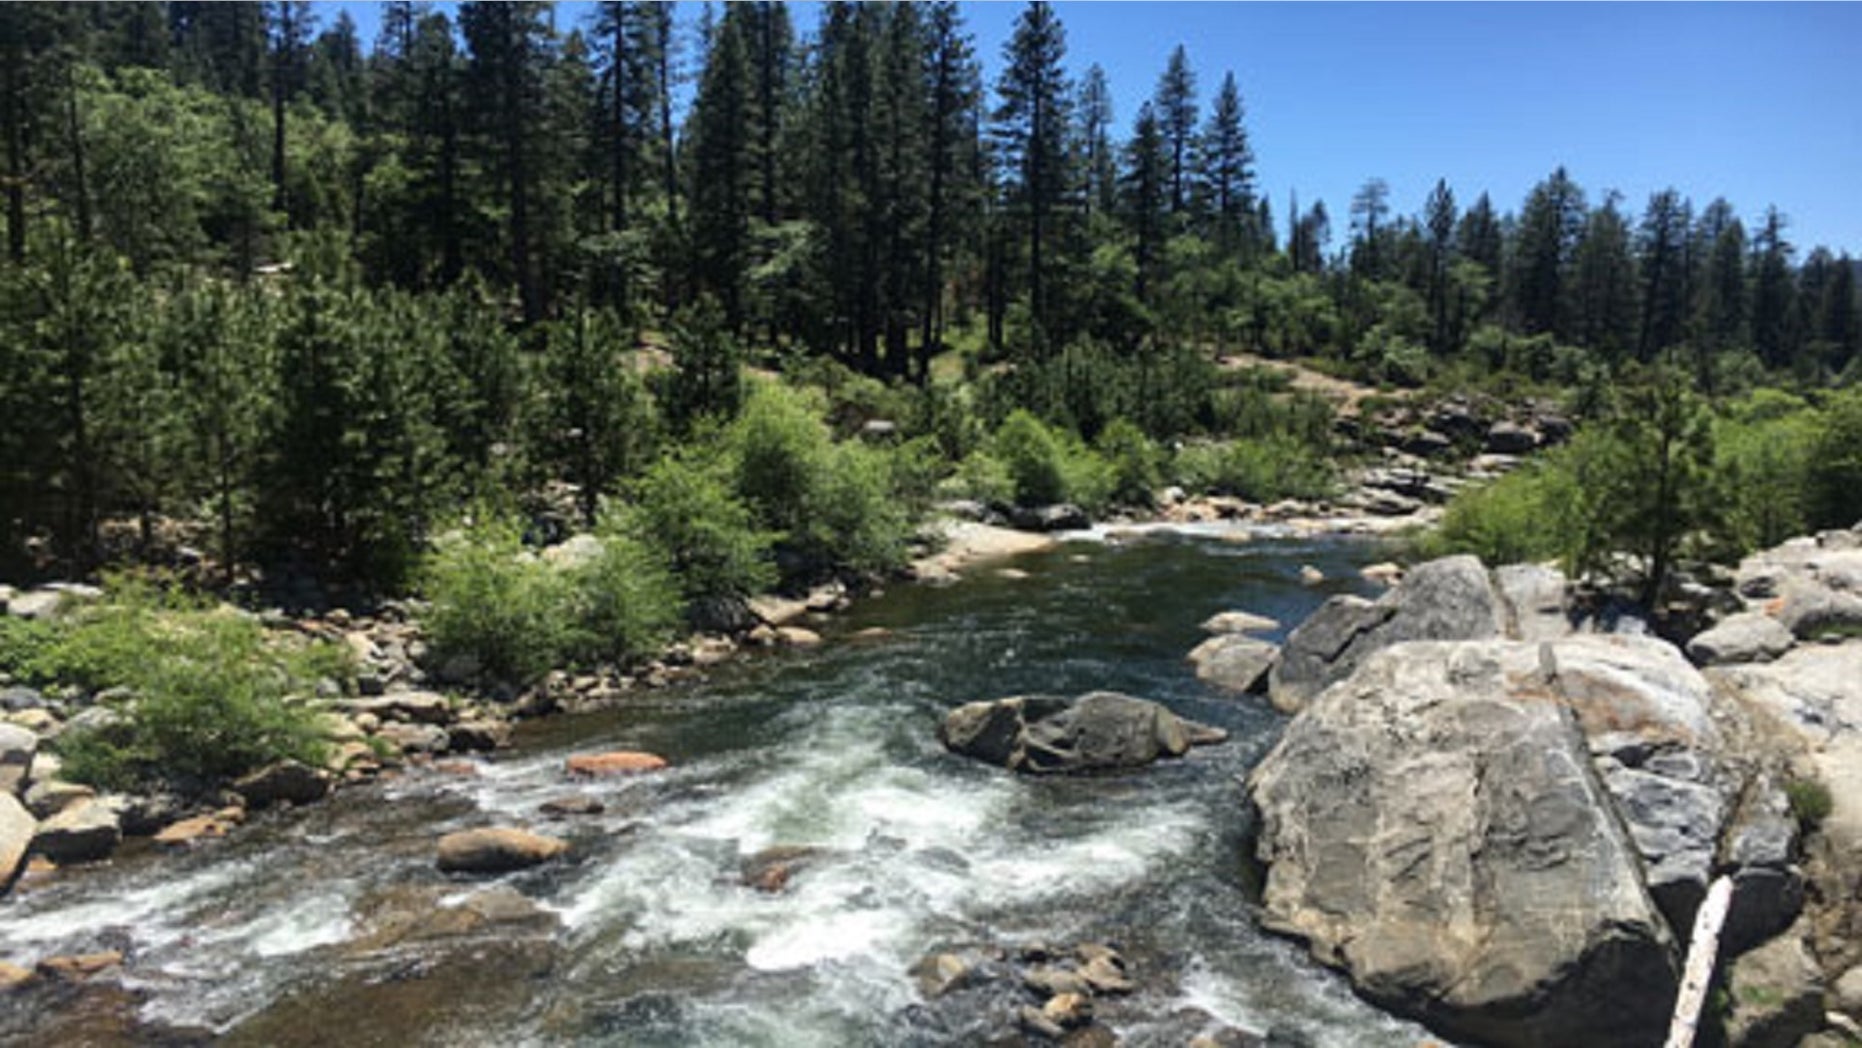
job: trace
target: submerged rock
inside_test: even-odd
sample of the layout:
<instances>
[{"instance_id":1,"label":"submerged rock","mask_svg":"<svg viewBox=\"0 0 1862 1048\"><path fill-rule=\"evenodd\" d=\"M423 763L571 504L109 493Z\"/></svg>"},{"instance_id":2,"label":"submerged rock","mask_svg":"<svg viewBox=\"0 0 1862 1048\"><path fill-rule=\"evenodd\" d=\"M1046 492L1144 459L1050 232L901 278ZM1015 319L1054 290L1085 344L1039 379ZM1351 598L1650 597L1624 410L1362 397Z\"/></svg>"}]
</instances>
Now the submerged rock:
<instances>
[{"instance_id":1,"label":"submerged rock","mask_svg":"<svg viewBox=\"0 0 1862 1048\"><path fill-rule=\"evenodd\" d=\"M1182 756L1192 746L1224 741L1227 733L1216 728L1180 718L1158 703L1113 692L1092 692L1074 699L1052 696L1024 696L970 703L949 712L938 729L939 740L951 751L1014 770L1035 773L1063 773L1138 767L1166 756Z\"/></svg>"},{"instance_id":2,"label":"submerged rock","mask_svg":"<svg viewBox=\"0 0 1862 1048\"><path fill-rule=\"evenodd\" d=\"M529 868L557 858L568 850L567 842L521 829L509 827L492 827L449 833L439 840L437 855L437 867L444 872L499 873Z\"/></svg>"},{"instance_id":3,"label":"submerged rock","mask_svg":"<svg viewBox=\"0 0 1862 1048\"><path fill-rule=\"evenodd\" d=\"M567 758L566 771L572 776L591 777L603 777L615 775L644 773L664 769L669 763L659 755L638 751L612 751L603 753L579 754Z\"/></svg>"},{"instance_id":4,"label":"submerged rock","mask_svg":"<svg viewBox=\"0 0 1862 1048\"><path fill-rule=\"evenodd\" d=\"M1272 631L1279 628L1279 622L1271 618L1241 610L1233 610L1215 614L1201 623L1201 629L1212 634L1246 634Z\"/></svg>"}]
</instances>

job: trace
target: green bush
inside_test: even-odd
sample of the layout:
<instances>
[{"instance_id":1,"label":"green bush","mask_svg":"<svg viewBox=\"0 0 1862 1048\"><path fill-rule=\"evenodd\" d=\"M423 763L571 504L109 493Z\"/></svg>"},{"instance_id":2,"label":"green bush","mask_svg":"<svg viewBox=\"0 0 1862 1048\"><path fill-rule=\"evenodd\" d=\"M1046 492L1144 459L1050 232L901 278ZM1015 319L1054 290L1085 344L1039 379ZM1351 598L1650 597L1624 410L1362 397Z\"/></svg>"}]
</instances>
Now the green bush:
<instances>
[{"instance_id":1,"label":"green bush","mask_svg":"<svg viewBox=\"0 0 1862 1048\"><path fill-rule=\"evenodd\" d=\"M571 572L577 593L583 658L624 663L657 652L671 637L681 618L680 589L662 552L629 529L625 512L610 508L603 513L596 533L602 548L594 558Z\"/></svg>"},{"instance_id":2,"label":"green bush","mask_svg":"<svg viewBox=\"0 0 1862 1048\"><path fill-rule=\"evenodd\" d=\"M1198 444L1185 447L1177 455L1172 467L1177 483L1189 490L1235 496L1257 502L1271 502L1289 498L1315 499L1330 496L1335 485L1331 463L1308 444L1286 437L1278 436L1216 444Z\"/></svg>"},{"instance_id":3,"label":"green bush","mask_svg":"<svg viewBox=\"0 0 1862 1048\"><path fill-rule=\"evenodd\" d=\"M1014 502L1026 505L1043 505L1064 501L1068 496L1062 449L1059 439L1045 424L1028 411L1018 408L1010 414L998 429L992 442L992 456L1003 465L1012 486Z\"/></svg>"},{"instance_id":4,"label":"green bush","mask_svg":"<svg viewBox=\"0 0 1862 1048\"><path fill-rule=\"evenodd\" d=\"M150 585L117 580L105 601L77 612L54 633L25 668L28 679L77 683L90 688L122 688L121 721L113 727L69 730L57 742L66 777L109 789L162 781L201 788L286 757L319 764L325 755L315 707L306 699L321 678L348 674L347 660L339 648L269 636L254 618L228 608L212 608Z\"/></svg>"},{"instance_id":5,"label":"green bush","mask_svg":"<svg viewBox=\"0 0 1862 1048\"><path fill-rule=\"evenodd\" d=\"M1470 489L1451 501L1439 527L1418 540L1418 554L1426 558L1470 552L1492 566L1557 559L1570 564L1576 560L1582 544L1582 535L1574 533L1571 506L1577 497L1572 476L1558 461L1529 465L1482 487Z\"/></svg>"},{"instance_id":6,"label":"green bush","mask_svg":"<svg viewBox=\"0 0 1862 1048\"><path fill-rule=\"evenodd\" d=\"M1107 464L1111 477L1111 499L1127 505L1149 506L1161 481L1161 456L1158 447L1134 424L1124 419L1116 419L1101 433L1097 443L1097 451Z\"/></svg>"},{"instance_id":7,"label":"green bush","mask_svg":"<svg viewBox=\"0 0 1862 1048\"><path fill-rule=\"evenodd\" d=\"M1814 441L1808 478L1811 523L1818 528L1848 528L1862 520L1862 391L1848 390L1834 397L1825 409L1823 424Z\"/></svg>"},{"instance_id":8,"label":"green bush","mask_svg":"<svg viewBox=\"0 0 1862 1048\"><path fill-rule=\"evenodd\" d=\"M442 536L424 565L422 589L432 605L424 620L434 656L442 663L455 659L471 660L487 678L522 684L531 682L588 644L577 616L577 587L574 579L523 548L521 529L512 519L492 518Z\"/></svg>"},{"instance_id":9,"label":"green bush","mask_svg":"<svg viewBox=\"0 0 1862 1048\"><path fill-rule=\"evenodd\" d=\"M1736 557L1755 549L1771 546L1810 529L1814 491L1812 473L1828 459L1817 453L1822 431L1820 415L1797 398L1771 390L1761 390L1736 403L1713 424L1715 492L1721 506L1720 514L1729 556Z\"/></svg>"},{"instance_id":10,"label":"green bush","mask_svg":"<svg viewBox=\"0 0 1862 1048\"><path fill-rule=\"evenodd\" d=\"M1795 779L1786 784L1785 789L1790 811L1804 833L1815 832L1827 818L1833 809L1833 799L1828 787L1820 781L1812 779Z\"/></svg>"},{"instance_id":11,"label":"green bush","mask_svg":"<svg viewBox=\"0 0 1862 1048\"><path fill-rule=\"evenodd\" d=\"M731 466L713 445L701 443L657 462L633 485L631 502L626 512L628 530L663 554L687 602L750 595L767 589L777 581L771 551L779 535L759 526L749 506L735 494Z\"/></svg>"}]
</instances>

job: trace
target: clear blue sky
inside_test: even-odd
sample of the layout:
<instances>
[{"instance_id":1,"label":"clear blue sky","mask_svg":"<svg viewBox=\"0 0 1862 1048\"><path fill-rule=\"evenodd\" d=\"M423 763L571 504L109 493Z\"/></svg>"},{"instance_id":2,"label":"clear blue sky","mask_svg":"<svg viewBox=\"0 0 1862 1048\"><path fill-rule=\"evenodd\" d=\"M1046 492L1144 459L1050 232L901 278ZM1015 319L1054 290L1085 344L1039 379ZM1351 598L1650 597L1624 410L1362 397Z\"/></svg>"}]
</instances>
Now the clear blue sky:
<instances>
[{"instance_id":1,"label":"clear blue sky","mask_svg":"<svg viewBox=\"0 0 1862 1048\"><path fill-rule=\"evenodd\" d=\"M1619 190L1634 216L1652 191L1672 185L1699 205L1724 195L1750 225L1773 203L1791 220L1788 235L1802 252L1819 243L1862 258L1862 4L1452 4L1060 3L1056 6L1067 31L1069 69L1076 77L1095 61L1108 71L1121 130L1152 90L1173 47L1185 45L1206 105L1227 70L1235 72L1246 106L1260 183L1283 222L1289 189L1298 192L1302 207L1323 198L1342 238L1350 197L1367 178L1384 177L1396 212L1416 213L1437 177L1446 177L1464 207L1485 189L1501 211L1516 210L1532 185L1563 163L1596 205L1608 189ZM964 7L991 84L1020 3L966 3ZM327 21L338 7L349 10L371 40L377 16L372 3L320 4ZM798 31L813 31L818 4L792 4ZM585 14L588 4L565 3L557 16L564 27ZM689 28L701 4L681 3L681 23Z\"/></svg>"}]
</instances>

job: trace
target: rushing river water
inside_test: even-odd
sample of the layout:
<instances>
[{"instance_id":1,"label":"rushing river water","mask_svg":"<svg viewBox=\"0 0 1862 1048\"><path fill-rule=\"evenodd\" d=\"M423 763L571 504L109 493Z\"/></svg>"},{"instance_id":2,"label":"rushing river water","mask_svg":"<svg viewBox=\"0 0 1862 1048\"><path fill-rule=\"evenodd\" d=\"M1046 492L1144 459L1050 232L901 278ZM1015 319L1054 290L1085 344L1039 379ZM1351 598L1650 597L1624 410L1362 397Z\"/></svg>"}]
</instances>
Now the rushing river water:
<instances>
[{"instance_id":1,"label":"rushing river water","mask_svg":"<svg viewBox=\"0 0 1862 1048\"><path fill-rule=\"evenodd\" d=\"M0 1001L0 1041L43 1044L188 1042L215 1035L243 1044L921 1045L977 1042L1014 1030L1010 1014L960 1015L923 1002L907 969L930 950L1109 940L1124 950L1142 991L1101 1015L1127 1044L1182 1044L1212 1018L1299 1045L1415 1045L1423 1031L1370 1009L1294 946L1253 928L1240 777L1266 751L1281 723L1260 698L1225 698L1196 681L1184 657L1209 613L1239 607L1294 624L1329 593L1363 588L1354 569L1375 551L1356 543L1151 538L1125 545L1076 543L1016 562L1026 579L984 570L950 588L898 587L830 625L828 647L753 659L715 671L709 681L641 695L621 711L537 722L476 776L419 772L294 812L263 813L233 837L175 857L128 848L108 866L67 872L0 902L0 957L19 961L110 947L129 955L120 977L80 989L46 988ZM1230 729L1232 741L1133 773L1083 778L1026 779L944 753L933 735L943 711L962 701L1036 691L1070 694L1102 687L1162 700L1181 714ZM433 840L448 830L492 823L531 825L573 841L567 860L492 881L449 878L433 869ZM588 785L563 778L566 754L608 748L650 749L672 760L670 772ZM764 848L814 849L780 894L745 887L740 866ZM537 806L579 792L602 799L605 813L546 823ZM1302 587L1300 565L1315 564L1334 582Z\"/></svg>"}]
</instances>

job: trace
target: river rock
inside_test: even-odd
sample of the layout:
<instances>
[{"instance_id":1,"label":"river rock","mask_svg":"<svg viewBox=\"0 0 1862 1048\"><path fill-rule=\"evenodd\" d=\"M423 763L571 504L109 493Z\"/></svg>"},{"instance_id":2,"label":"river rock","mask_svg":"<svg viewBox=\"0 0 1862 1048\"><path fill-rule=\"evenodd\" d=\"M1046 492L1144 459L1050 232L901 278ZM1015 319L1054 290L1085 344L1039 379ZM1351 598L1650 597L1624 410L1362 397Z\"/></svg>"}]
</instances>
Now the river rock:
<instances>
[{"instance_id":1,"label":"river rock","mask_svg":"<svg viewBox=\"0 0 1862 1048\"><path fill-rule=\"evenodd\" d=\"M1318 695L1249 778L1249 792L1262 817L1257 854L1268 867L1261 920L1272 930L1304 939L1317 960L1345 970L1361 993L1384 1006L1422 1019L1450 1036L1500 1045L1640 1045L1659 1042L1677 986L1677 957L1667 924L1641 883L1639 857L1590 768L1591 755L1577 721L1561 703L1544 701L1550 688L1538 645L1502 642L1404 643L1369 655L1350 678Z\"/></svg>"},{"instance_id":2,"label":"river rock","mask_svg":"<svg viewBox=\"0 0 1862 1048\"><path fill-rule=\"evenodd\" d=\"M489 752L508 745L512 729L505 721L489 718L479 718L457 722L448 729L448 748L454 752Z\"/></svg>"},{"instance_id":3,"label":"river rock","mask_svg":"<svg viewBox=\"0 0 1862 1048\"><path fill-rule=\"evenodd\" d=\"M1229 692L1240 693L1251 692L1264 685L1268 672L1279 652L1278 645L1235 633L1219 634L1204 641L1189 653L1188 660L1194 664L1197 678Z\"/></svg>"},{"instance_id":4,"label":"river rock","mask_svg":"<svg viewBox=\"0 0 1862 1048\"><path fill-rule=\"evenodd\" d=\"M0 723L0 793L15 795L26 781L38 744L37 734L25 728L9 723Z\"/></svg>"},{"instance_id":5,"label":"river rock","mask_svg":"<svg viewBox=\"0 0 1862 1048\"><path fill-rule=\"evenodd\" d=\"M1071 700L1056 696L1024 696L968 703L949 712L938 729L939 740L951 751L1014 770L1032 773L1063 773L1138 767L1166 756L1182 756L1191 746L1224 741L1225 731L1180 718L1158 703L1113 692L1091 692Z\"/></svg>"},{"instance_id":6,"label":"river rock","mask_svg":"<svg viewBox=\"0 0 1862 1048\"><path fill-rule=\"evenodd\" d=\"M655 754L638 751L612 751L599 753L573 755L566 761L566 770L569 775L596 778L616 775L635 774L656 771L666 768L669 762Z\"/></svg>"},{"instance_id":7,"label":"river rock","mask_svg":"<svg viewBox=\"0 0 1862 1048\"><path fill-rule=\"evenodd\" d=\"M1268 632L1278 629L1280 624L1277 620L1245 611L1234 610L1221 612L1213 615L1201 623L1201 630L1213 634L1224 634L1231 633L1242 634Z\"/></svg>"},{"instance_id":8,"label":"river rock","mask_svg":"<svg viewBox=\"0 0 1862 1048\"><path fill-rule=\"evenodd\" d=\"M304 804L320 800L330 792L332 781L330 775L321 769L311 767L295 760L284 760L264 767L235 781L232 788L253 808L262 808L281 802Z\"/></svg>"},{"instance_id":9,"label":"river rock","mask_svg":"<svg viewBox=\"0 0 1862 1048\"><path fill-rule=\"evenodd\" d=\"M1831 987L1830 1004L1832 1008L1857 1019L1862 1019L1862 964L1851 968L1840 976Z\"/></svg>"},{"instance_id":10,"label":"river rock","mask_svg":"<svg viewBox=\"0 0 1862 1048\"><path fill-rule=\"evenodd\" d=\"M353 717L368 714L378 717L381 722L405 722L444 726L453 722L455 715L452 704L444 694L427 691L390 692L379 697L351 700L344 704Z\"/></svg>"},{"instance_id":11,"label":"river rock","mask_svg":"<svg viewBox=\"0 0 1862 1048\"><path fill-rule=\"evenodd\" d=\"M153 840L157 845L172 848L186 848L201 841L223 838L238 824L239 819L228 817L227 811L199 815L177 821L163 828L154 835Z\"/></svg>"},{"instance_id":12,"label":"river rock","mask_svg":"<svg viewBox=\"0 0 1862 1048\"><path fill-rule=\"evenodd\" d=\"M1688 641L1685 652L1698 665L1708 665L1772 661L1790 650L1796 641L1790 630L1770 615L1750 611L1733 615Z\"/></svg>"},{"instance_id":13,"label":"river rock","mask_svg":"<svg viewBox=\"0 0 1862 1048\"><path fill-rule=\"evenodd\" d=\"M972 983L977 976L976 966L959 954L945 952L927 955L908 970L923 997L930 999L941 997L964 988Z\"/></svg>"},{"instance_id":14,"label":"river rock","mask_svg":"<svg viewBox=\"0 0 1862 1048\"><path fill-rule=\"evenodd\" d=\"M1806 948L1803 934L1784 934L1738 957L1731 965L1727 981L1731 1007L1725 1023L1729 1048L1790 1048L1823 1026L1823 990L1820 970Z\"/></svg>"},{"instance_id":15,"label":"river rock","mask_svg":"<svg viewBox=\"0 0 1862 1048\"><path fill-rule=\"evenodd\" d=\"M402 753L421 753L436 755L446 753L451 745L451 736L446 728L436 724L411 723L393 721L380 724L374 737L385 741Z\"/></svg>"},{"instance_id":16,"label":"river rock","mask_svg":"<svg viewBox=\"0 0 1862 1048\"><path fill-rule=\"evenodd\" d=\"M783 626L775 629L776 640L784 646L800 648L812 648L820 646L823 638L814 631L800 626Z\"/></svg>"},{"instance_id":17,"label":"river rock","mask_svg":"<svg viewBox=\"0 0 1862 1048\"><path fill-rule=\"evenodd\" d=\"M1014 527L1023 530L1039 532L1049 532L1084 529L1091 526L1091 519L1080 507L1066 502L1035 507L1015 507L1009 516Z\"/></svg>"},{"instance_id":18,"label":"river rock","mask_svg":"<svg viewBox=\"0 0 1862 1048\"><path fill-rule=\"evenodd\" d=\"M1477 557L1458 556L1428 562L1413 569L1401 583L1374 602L1346 595L1333 597L1290 634L1269 677L1269 694L1277 709L1294 712L1327 686L1344 678L1371 653L1401 641L1482 639L1500 636L1504 627L1502 600Z\"/></svg>"},{"instance_id":19,"label":"river rock","mask_svg":"<svg viewBox=\"0 0 1862 1048\"><path fill-rule=\"evenodd\" d=\"M1538 445L1538 435L1530 429L1509 421L1502 420L1494 423L1487 431L1485 439L1485 450L1496 454L1519 455L1531 452Z\"/></svg>"},{"instance_id":20,"label":"river rock","mask_svg":"<svg viewBox=\"0 0 1862 1048\"><path fill-rule=\"evenodd\" d=\"M125 956L119 951L108 950L86 954L57 956L40 961L36 968L38 975L46 979L67 983L83 982L102 972L121 965Z\"/></svg>"},{"instance_id":21,"label":"river rock","mask_svg":"<svg viewBox=\"0 0 1862 1048\"><path fill-rule=\"evenodd\" d=\"M568 850L568 844L562 840L511 827L490 827L446 834L438 842L437 865L442 872L502 873L536 866L560 856Z\"/></svg>"},{"instance_id":22,"label":"river rock","mask_svg":"<svg viewBox=\"0 0 1862 1048\"><path fill-rule=\"evenodd\" d=\"M39 824L31 850L58 864L98 861L109 857L121 841L122 835L117 813L104 799L94 798L79 801Z\"/></svg>"},{"instance_id":23,"label":"river rock","mask_svg":"<svg viewBox=\"0 0 1862 1048\"><path fill-rule=\"evenodd\" d=\"M36 978L36 974L32 969L4 961L0 961L0 995L29 986Z\"/></svg>"},{"instance_id":24,"label":"river rock","mask_svg":"<svg viewBox=\"0 0 1862 1048\"><path fill-rule=\"evenodd\" d=\"M1569 582L1563 572L1552 566L1536 564L1515 564L1498 567L1493 572L1494 584L1503 601L1507 623L1506 635L1517 639L1529 641L1554 640L1571 635L1574 631L1570 615Z\"/></svg>"},{"instance_id":25,"label":"river rock","mask_svg":"<svg viewBox=\"0 0 1862 1048\"><path fill-rule=\"evenodd\" d=\"M75 804L96 797L96 792L92 787L55 778L36 779L24 793L23 800L29 810L39 819L48 819Z\"/></svg>"},{"instance_id":26,"label":"river rock","mask_svg":"<svg viewBox=\"0 0 1862 1048\"><path fill-rule=\"evenodd\" d=\"M11 793L0 793L0 890L9 885L22 865L36 833L37 822Z\"/></svg>"}]
</instances>

